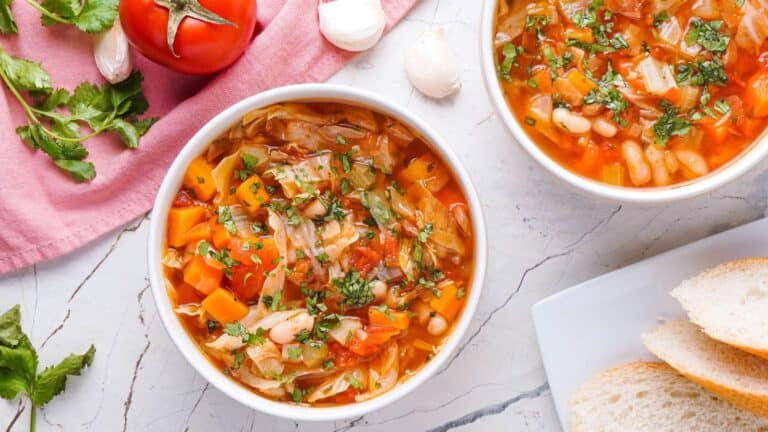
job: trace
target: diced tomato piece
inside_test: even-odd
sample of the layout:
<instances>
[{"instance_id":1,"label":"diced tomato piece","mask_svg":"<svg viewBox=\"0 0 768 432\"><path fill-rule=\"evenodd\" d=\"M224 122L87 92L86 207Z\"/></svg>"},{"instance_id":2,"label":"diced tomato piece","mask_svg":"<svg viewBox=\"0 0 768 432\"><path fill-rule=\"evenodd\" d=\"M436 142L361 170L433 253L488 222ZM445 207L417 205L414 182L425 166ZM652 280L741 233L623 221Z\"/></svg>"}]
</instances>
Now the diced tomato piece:
<instances>
[{"instance_id":1,"label":"diced tomato piece","mask_svg":"<svg viewBox=\"0 0 768 432\"><path fill-rule=\"evenodd\" d=\"M361 331L355 334L349 339L348 347L350 351L361 356L369 356L375 354L381 349L383 344L390 340L394 336L400 333L400 330L390 327L372 326L368 326L361 336Z\"/></svg>"},{"instance_id":2,"label":"diced tomato piece","mask_svg":"<svg viewBox=\"0 0 768 432\"><path fill-rule=\"evenodd\" d=\"M361 363L363 359L340 344L336 342L329 342L329 349L333 354L333 360L336 367L341 368L348 368L356 366Z\"/></svg>"},{"instance_id":3,"label":"diced tomato piece","mask_svg":"<svg viewBox=\"0 0 768 432\"><path fill-rule=\"evenodd\" d=\"M263 271L260 266L254 265L246 265L242 264L231 268L231 279L229 279L229 284L232 290L240 301L246 302L252 299L259 294L263 286L265 278Z\"/></svg>"},{"instance_id":4,"label":"diced tomato piece","mask_svg":"<svg viewBox=\"0 0 768 432\"><path fill-rule=\"evenodd\" d=\"M382 234L382 249L384 257L385 264L390 267L395 267L399 265L398 259L399 255L399 239L391 233L384 231Z\"/></svg>"},{"instance_id":5,"label":"diced tomato piece","mask_svg":"<svg viewBox=\"0 0 768 432\"><path fill-rule=\"evenodd\" d=\"M358 246L353 249L350 259L350 266L364 277L378 264L382 257L381 254L368 247Z\"/></svg>"},{"instance_id":6,"label":"diced tomato piece","mask_svg":"<svg viewBox=\"0 0 768 432\"><path fill-rule=\"evenodd\" d=\"M297 261L294 266L292 270L288 276L288 279L298 286L305 282L311 282L314 278L314 274L312 270L312 264L309 258L304 258Z\"/></svg>"},{"instance_id":7,"label":"diced tomato piece","mask_svg":"<svg viewBox=\"0 0 768 432\"><path fill-rule=\"evenodd\" d=\"M350 388L345 391L338 394L333 397L333 402L337 404L347 404L355 402L355 396L357 395L358 391L353 388Z\"/></svg>"}]
</instances>

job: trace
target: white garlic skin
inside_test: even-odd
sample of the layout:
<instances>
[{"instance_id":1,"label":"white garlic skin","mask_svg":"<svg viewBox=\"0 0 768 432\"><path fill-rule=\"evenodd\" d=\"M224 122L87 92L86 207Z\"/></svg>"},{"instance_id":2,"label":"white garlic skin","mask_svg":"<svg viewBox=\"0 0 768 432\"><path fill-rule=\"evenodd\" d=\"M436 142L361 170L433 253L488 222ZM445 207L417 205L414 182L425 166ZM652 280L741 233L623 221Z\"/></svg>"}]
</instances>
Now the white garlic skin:
<instances>
[{"instance_id":1,"label":"white garlic skin","mask_svg":"<svg viewBox=\"0 0 768 432\"><path fill-rule=\"evenodd\" d=\"M409 49L406 55L405 67L408 78L414 87L427 96L438 99L447 97L456 92L461 87L458 60L450 48L444 37L443 28L436 28L423 33L414 46Z\"/></svg>"},{"instance_id":2,"label":"white garlic skin","mask_svg":"<svg viewBox=\"0 0 768 432\"><path fill-rule=\"evenodd\" d=\"M381 0L335 0L327 2L320 2L318 7L319 23L320 31L329 42L342 49L355 52L364 51L374 46L381 38L387 23L387 19L381 4Z\"/></svg>"},{"instance_id":3,"label":"white garlic skin","mask_svg":"<svg viewBox=\"0 0 768 432\"><path fill-rule=\"evenodd\" d=\"M95 35L94 46L94 58L98 69L103 77L110 83L115 84L124 80L130 75L132 69L128 41L121 26L119 19L116 19L112 28L104 32Z\"/></svg>"}]
</instances>

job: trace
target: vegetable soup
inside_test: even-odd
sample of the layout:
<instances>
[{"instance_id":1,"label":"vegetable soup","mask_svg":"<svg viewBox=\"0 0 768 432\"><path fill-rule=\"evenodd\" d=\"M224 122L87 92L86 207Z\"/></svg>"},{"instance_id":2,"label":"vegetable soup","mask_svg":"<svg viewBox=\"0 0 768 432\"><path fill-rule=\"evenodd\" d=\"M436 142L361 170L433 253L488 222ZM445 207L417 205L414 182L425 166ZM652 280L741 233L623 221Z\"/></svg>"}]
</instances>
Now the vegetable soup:
<instances>
[{"instance_id":1,"label":"vegetable soup","mask_svg":"<svg viewBox=\"0 0 768 432\"><path fill-rule=\"evenodd\" d=\"M180 320L201 349L223 373L261 395L279 401L316 406L361 402L385 393L417 371L439 351L461 313L471 284L474 244L468 203L450 169L419 135L392 118L364 108L333 102L284 103L250 112L189 165L168 217L164 266L168 292Z\"/></svg>"},{"instance_id":2,"label":"vegetable soup","mask_svg":"<svg viewBox=\"0 0 768 432\"><path fill-rule=\"evenodd\" d=\"M570 171L609 184L634 187L664 186L701 177L731 161L746 149L761 135L768 121L768 16L765 0L553 0L541 1L499 0L496 20L495 39L498 78L510 108L523 128L544 152Z\"/></svg>"}]
</instances>

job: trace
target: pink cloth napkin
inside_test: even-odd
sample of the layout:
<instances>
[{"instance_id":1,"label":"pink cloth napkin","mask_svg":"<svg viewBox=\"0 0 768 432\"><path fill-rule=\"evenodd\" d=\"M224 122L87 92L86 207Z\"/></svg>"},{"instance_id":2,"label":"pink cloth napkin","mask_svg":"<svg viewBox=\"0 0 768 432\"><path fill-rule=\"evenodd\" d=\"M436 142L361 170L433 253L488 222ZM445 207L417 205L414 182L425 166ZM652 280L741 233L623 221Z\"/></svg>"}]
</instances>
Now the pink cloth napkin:
<instances>
[{"instance_id":1,"label":"pink cloth napkin","mask_svg":"<svg viewBox=\"0 0 768 432\"><path fill-rule=\"evenodd\" d=\"M182 76L156 65L133 52L134 67L140 69L145 76L144 91L150 102L149 115L162 117L141 141L138 150L125 150L114 136L102 136L85 142L98 176L90 183L76 184L55 168L46 154L29 150L18 138L13 129L24 122L24 115L15 99L4 89L0 94L0 138L4 153L0 160L0 273L6 272L65 254L124 224L150 209L160 182L178 151L203 123L231 104L264 90L292 83L325 81L351 59L352 54L335 48L322 38L318 29L316 8L318 0L258 0L259 23L263 29L240 60L227 70L212 78ZM10 54L41 62L51 74L54 86L72 89L83 80L102 82L94 64L91 37L68 26L40 27L38 12L18 0L12 7L20 30L18 36L0 37L0 43ZM407 13L417 0L382 0L389 19L388 30Z\"/></svg>"}]
</instances>

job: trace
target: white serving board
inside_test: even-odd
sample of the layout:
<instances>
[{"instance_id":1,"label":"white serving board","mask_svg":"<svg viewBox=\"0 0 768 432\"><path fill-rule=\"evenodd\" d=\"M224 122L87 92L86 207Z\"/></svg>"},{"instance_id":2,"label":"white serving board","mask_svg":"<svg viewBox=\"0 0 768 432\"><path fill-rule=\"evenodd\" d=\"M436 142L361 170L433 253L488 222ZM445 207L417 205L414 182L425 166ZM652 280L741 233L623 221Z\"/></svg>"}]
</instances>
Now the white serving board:
<instances>
[{"instance_id":1,"label":"white serving board","mask_svg":"<svg viewBox=\"0 0 768 432\"><path fill-rule=\"evenodd\" d=\"M768 256L768 218L732 229L661 254L572 287L539 302L532 307L533 318L543 362L558 415L564 430L568 431L568 401L572 393L583 383L604 369L635 360L651 360L655 358L644 347L640 339L640 333L655 327L660 319L681 318L686 314L668 292L682 281L724 261L751 256Z\"/></svg>"}]
</instances>

